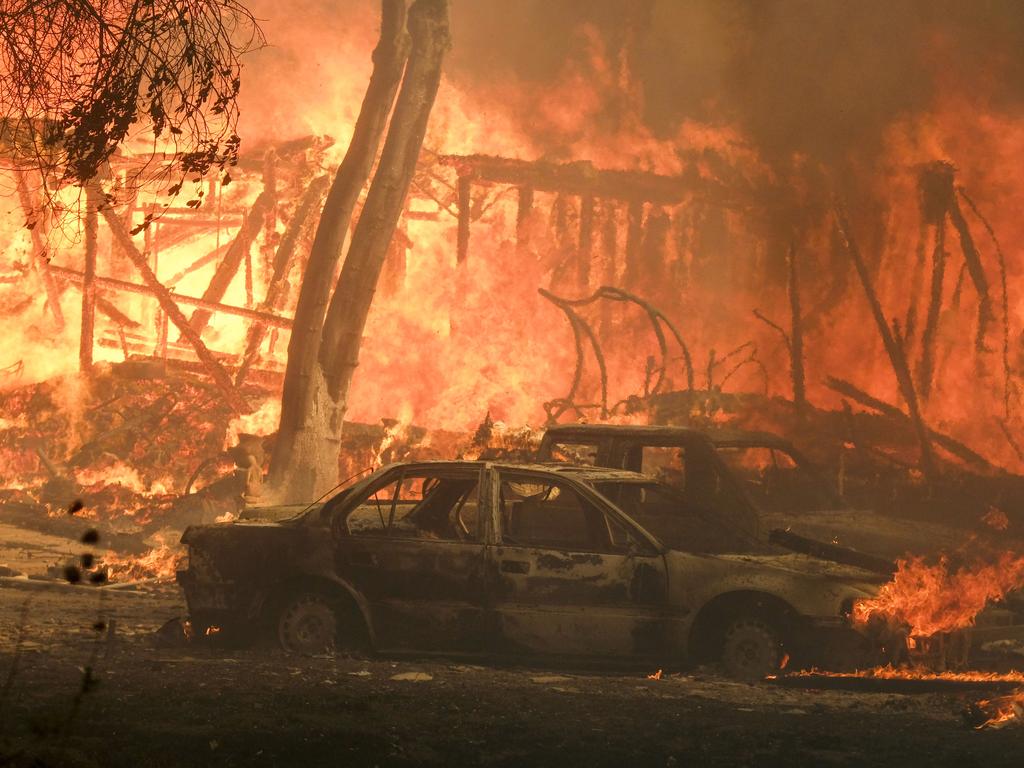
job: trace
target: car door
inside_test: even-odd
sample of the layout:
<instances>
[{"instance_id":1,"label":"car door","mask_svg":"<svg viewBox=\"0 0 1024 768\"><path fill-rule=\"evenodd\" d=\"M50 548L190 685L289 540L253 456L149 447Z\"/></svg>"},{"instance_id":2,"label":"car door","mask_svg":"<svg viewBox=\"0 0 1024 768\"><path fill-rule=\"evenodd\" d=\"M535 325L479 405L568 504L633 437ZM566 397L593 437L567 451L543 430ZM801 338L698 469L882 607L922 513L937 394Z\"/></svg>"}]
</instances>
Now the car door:
<instances>
[{"instance_id":1,"label":"car door","mask_svg":"<svg viewBox=\"0 0 1024 768\"><path fill-rule=\"evenodd\" d=\"M617 514L601 497L575 482L552 473L497 468L493 476L495 542L488 552L493 588L491 604L499 640L505 650L535 653L623 657L644 656L665 650L671 639L671 627L666 621L667 580L664 560L655 543Z\"/></svg>"},{"instance_id":2,"label":"car door","mask_svg":"<svg viewBox=\"0 0 1024 768\"><path fill-rule=\"evenodd\" d=\"M350 500L336 529L336 566L340 576L361 593L369 605L377 647L391 649L479 651L483 646L484 536L486 515L480 514L480 468L470 466L414 465L397 467Z\"/></svg>"}]
</instances>

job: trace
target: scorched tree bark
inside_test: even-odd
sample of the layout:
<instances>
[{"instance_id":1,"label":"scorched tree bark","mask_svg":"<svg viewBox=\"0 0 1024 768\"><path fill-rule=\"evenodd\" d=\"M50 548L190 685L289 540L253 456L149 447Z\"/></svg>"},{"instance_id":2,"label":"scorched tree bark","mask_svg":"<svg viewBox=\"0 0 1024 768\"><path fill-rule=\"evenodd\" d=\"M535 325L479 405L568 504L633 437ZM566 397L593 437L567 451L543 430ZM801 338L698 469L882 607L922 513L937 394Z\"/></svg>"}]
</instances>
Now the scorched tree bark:
<instances>
[{"instance_id":1,"label":"scorched tree bark","mask_svg":"<svg viewBox=\"0 0 1024 768\"><path fill-rule=\"evenodd\" d=\"M384 0L381 39L374 53L374 67L351 143L328 194L302 284L290 343L283 395L281 420L270 467L269 495L279 501L309 500L335 486L338 478L338 451L349 386L358 360L362 335L383 263L410 184L440 80L442 60L449 45L447 0L415 0L406 17L404 1ZM355 204L369 174L392 103L394 108L381 154L333 294L333 277Z\"/></svg>"}]
</instances>

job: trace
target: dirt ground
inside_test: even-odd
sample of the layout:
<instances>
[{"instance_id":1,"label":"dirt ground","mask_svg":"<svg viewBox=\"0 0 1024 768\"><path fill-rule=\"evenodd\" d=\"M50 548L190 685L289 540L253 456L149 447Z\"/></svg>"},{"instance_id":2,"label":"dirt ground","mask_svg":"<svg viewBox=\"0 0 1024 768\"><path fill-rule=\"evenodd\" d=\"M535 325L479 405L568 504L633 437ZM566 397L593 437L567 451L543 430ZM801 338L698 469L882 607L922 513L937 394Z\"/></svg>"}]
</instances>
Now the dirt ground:
<instances>
[{"instance_id":1,"label":"dirt ground","mask_svg":"<svg viewBox=\"0 0 1024 768\"><path fill-rule=\"evenodd\" d=\"M646 670L619 670L610 673L539 667L484 666L451 660L322 658L298 659L267 649L229 649L206 643L165 642L157 631L167 620L185 613L182 597L175 585L157 584L105 590L0 578L0 764L108 766L269 766L292 765L400 766L841 765L1019 765L1024 747L1024 729L976 732L962 716L973 696L903 695L800 691L734 683L700 671L647 680ZM83 687L87 666L96 683ZM102 632L92 627L100 618L108 627Z\"/></svg>"}]
</instances>

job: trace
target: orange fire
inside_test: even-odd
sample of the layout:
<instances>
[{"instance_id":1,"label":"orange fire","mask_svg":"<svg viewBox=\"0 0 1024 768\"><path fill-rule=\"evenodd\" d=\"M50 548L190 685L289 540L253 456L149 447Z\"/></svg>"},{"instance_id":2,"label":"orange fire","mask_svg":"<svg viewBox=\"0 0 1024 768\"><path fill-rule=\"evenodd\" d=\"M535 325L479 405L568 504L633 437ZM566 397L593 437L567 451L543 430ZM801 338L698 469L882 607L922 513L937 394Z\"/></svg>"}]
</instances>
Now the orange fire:
<instances>
[{"instance_id":1,"label":"orange fire","mask_svg":"<svg viewBox=\"0 0 1024 768\"><path fill-rule=\"evenodd\" d=\"M1002 673L975 671L965 671L957 672L951 671L935 672L917 667L895 667L890 664L852 672L827 672L815 668L788 673L790 677L813 676L825 676L839 678L867 678L887 680L943 680L969 682L1024 683L1024 673L1013 671Z\"/></svg>"},{"instance_id":2,"label":"orange fire","mask_svg":"<svg viewBox=\"0 0 1024 768\"><path fill-rule=\"evenodd\" d=\"M946 633L972 626L977 615L988 603L1002 598L1007 592L1024 586L1024 557L1005 552L993 563L980 563L951 570L948 559L944 555L937 564L929 565L924 558L916 557L898 561L893 579L883 586L876 597L859 601L854 605L853 618L855 622L866 623L876 617L907 628L911 637L928 637L941 633Z\"/></svg>"},{"instance_id":3,"label":"orange fire","mask_svg":"<svg viewBox=\"0 0 1024 768\"><path fill-rule=\"evenodd\" d=\"M113 583L136 581L146 581L169 582L174 581L180 560L186 555L182 547L159 540L156 546L142 556L122 556L109 551L103 558L102 565L107 571L108 580Z\"/></svg>"},{"instance_id":4,"label":"orange fire","mask_svg":"<svg viewBox=\"0 0 1024 768\"><path fill-rule=\"evenodd\" d=\"M1017 725L1024 725L1024 690L1011 694L987 700L982 700L976 703L976 707L988 716L988 720L975 727L979 729L992 728L998 729L1012 724Z\"/></svg>"}]
</instances>

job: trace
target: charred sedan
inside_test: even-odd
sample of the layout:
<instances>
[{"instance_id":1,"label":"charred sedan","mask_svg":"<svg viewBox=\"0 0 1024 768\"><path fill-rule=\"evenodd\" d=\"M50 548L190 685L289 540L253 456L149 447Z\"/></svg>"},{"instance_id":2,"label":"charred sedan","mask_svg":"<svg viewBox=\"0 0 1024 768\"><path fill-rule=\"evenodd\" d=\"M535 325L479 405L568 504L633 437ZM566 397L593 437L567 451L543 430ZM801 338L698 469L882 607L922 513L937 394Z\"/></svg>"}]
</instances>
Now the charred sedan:
<instances>
[{"instance_id":1,"label":"charred sedan","mask_svg":"<svg viewBox=\"0 0 1024 768\"><path fill-rule=\"evenodd\" d=\"M873 594L877 581L871 574L798 555L712 554L678 540L668 547L594 488L603 479L593 467L580 477L538 466L469 462L394 464L379 470L316 509L279 523L241 522L188 528L182 539L189 548L189 567L178 573L197 633L213 626L241 634L261 629L272 631L286 651L317 654L337 646L387 651L555 655L580 659L645 660L662 665L718 659L733 676L753 678L777 669L788 656L812 660L834 641L861 641L846 619L854 600ZM608 480L634 474L611 469Z\"/></svg>"}]
</instances>

